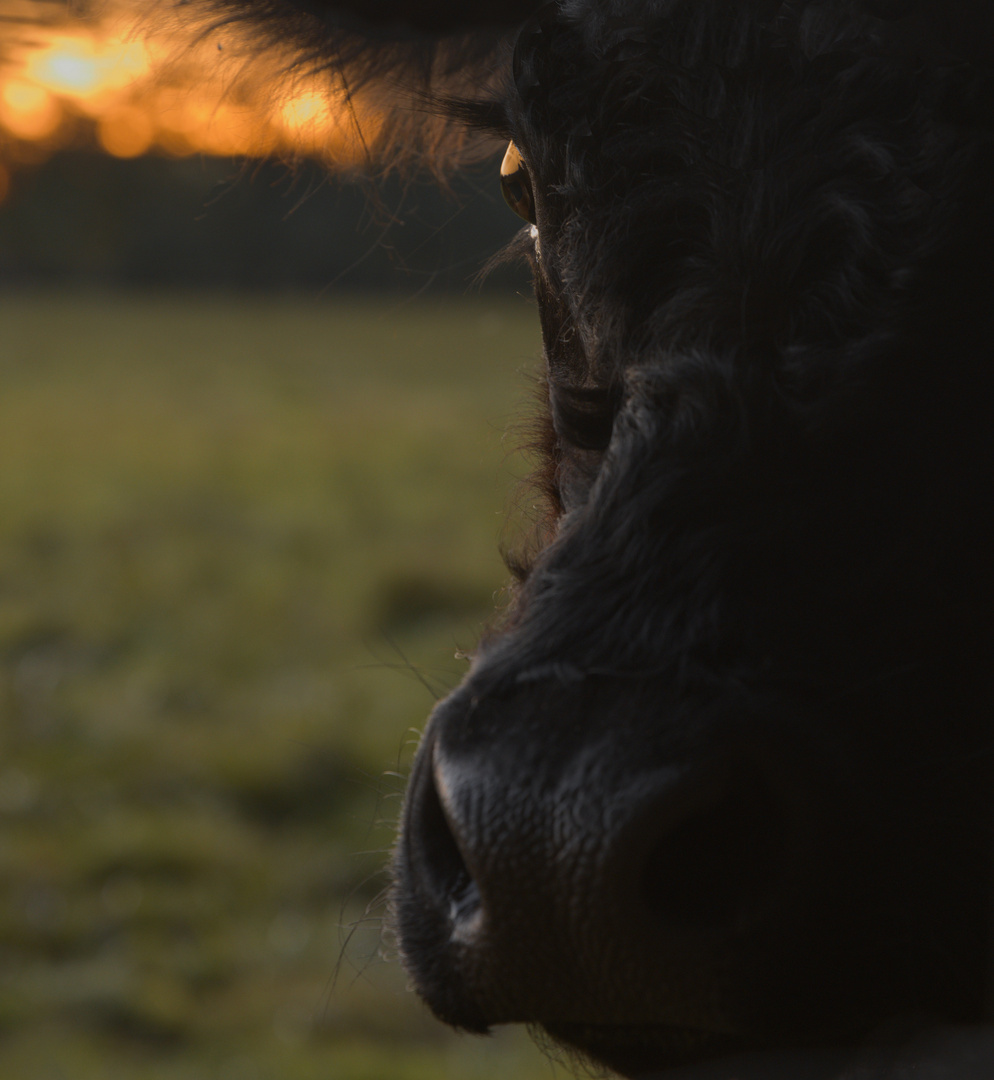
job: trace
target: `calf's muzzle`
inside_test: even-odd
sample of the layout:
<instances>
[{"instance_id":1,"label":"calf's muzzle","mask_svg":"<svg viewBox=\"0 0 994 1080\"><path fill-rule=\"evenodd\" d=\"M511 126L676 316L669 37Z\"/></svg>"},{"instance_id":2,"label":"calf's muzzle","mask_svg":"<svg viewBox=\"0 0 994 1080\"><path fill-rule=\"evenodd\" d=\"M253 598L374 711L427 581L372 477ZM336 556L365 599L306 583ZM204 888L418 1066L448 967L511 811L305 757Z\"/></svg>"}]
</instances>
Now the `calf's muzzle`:
<instances>
[{"instance_id":1,"label":"calf's muzzle","mask_svg":"<svg viewBox=\"0 0 994 1080\"><path fill-rule=\"evenodd\" d=\"M799 893L812 890L810 860L796 833L807 817L808 781L772 747L749 746L727 729L720 740L688 738L686 724L674 724L669 735L650 740L625 718L632 698L604 679L567 687L554 684L487 696L472 679L435 711L413 770L397 860L396 913L405 960L433 1009L449 1022L475 1031L513 1020L555 1025L667 1025L734 1037L743 1029L743 1018L713 991L740 962L742 938L763 938Z\"/></svg>"}]
</instances>

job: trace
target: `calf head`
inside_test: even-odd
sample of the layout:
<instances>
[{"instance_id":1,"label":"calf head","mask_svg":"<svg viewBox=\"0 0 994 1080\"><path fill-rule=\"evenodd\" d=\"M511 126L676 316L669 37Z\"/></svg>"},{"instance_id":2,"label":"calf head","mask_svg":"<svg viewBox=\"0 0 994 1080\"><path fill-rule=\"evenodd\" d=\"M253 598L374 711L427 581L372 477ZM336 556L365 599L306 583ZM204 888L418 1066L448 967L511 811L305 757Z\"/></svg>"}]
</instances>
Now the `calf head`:
<instances>
[{"instance_id":1,"label":"calf head","mask_svg":"<svg viewBox=\"0 0 994 1080\"><path fill-rule=\"evenodd\" d=\"M992 162L979 75L945 54L926 60L886 23L851 4L688 3L575 2L544 10L521 30L500 112L478 110L479 122L513 141L505 166L509 202L524 216L544 336L549 520L502 625L481 644L465 682L435 710L414 767L395 864L395 913L405 960L419 990L443 1020L476 1031L504 1021L529 1021L626 1072L665 1067L743 1048L809 1045L857 1038L899 1016L977 1019L985 992L990 895L990 487Z\"/></svg>"},{"instance_id":2,"label":"calf head","mask_svg":"<svg viewBox=\"0 0 994 1080\"><path fill-rule=\"evenodd\" d=\"M474 1031L523 1020L631 1075L745 1050L847 1043L899 1019L979 1020L987 992L991 850L992 442L994 190L990 16L980 6L814 0L565 0L542 7L478 5L478 21L526 19L505 50L452 5L405 13L394 3L356 7L366 19L383 16L376 32L358 40L350 4L217 2L302 48L378 78L377 56L444 80L444 120L511 143L503 168L507 200L526 221L516 245L532 263L544 339L543 517L508 610L480 645L465 681L433 712L414 765L394 865L393 910L404 961L417 989L443 1021ZM464 69L427 40L455 29L467 31ZM475 77L488 89L465 100Z\"/></svg>"}]
</instances>

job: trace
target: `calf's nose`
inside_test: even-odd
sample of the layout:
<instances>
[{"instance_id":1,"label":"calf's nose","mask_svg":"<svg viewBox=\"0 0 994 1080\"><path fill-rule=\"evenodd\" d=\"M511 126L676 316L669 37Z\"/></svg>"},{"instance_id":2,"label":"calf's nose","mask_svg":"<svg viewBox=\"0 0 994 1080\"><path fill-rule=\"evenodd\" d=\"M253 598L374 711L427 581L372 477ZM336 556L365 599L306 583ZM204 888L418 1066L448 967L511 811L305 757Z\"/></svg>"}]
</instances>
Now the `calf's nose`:
<instances>
[{"instance_id":1,"label":"calf's nose","mask_svg":"<svg viewBox=\"0 0 994 1080\"><path fill-rule=\"evenodd\" d=\"M509 1020L605 1020L605 998L610 998L628 1023L637 1017L638 1007L623 990L609 991L613 971L629 971L655 955L683 968L701 960L760 906L777 876L783 843L780 815L768 784L759 774L725 760L640 768L611 766L596 746L535 760L455 746L430 732L415 768L406 806L401 856L408 892L415 892L436 936L435 951L464 984L463 1013L455 1022L471 1028ZM695 1008L684 984L680 1008ZM411 918L406 949L410 961Z\"/></svg>"}]
</instances>

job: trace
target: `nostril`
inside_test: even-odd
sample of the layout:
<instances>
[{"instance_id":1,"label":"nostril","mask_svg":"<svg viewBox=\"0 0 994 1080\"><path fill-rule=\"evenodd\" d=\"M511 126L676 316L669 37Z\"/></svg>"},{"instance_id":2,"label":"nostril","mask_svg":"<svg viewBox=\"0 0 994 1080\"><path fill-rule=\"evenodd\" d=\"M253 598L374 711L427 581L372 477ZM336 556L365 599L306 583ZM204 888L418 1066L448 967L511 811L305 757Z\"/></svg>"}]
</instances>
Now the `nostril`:
<instances>
[{"instance_id":1,"label":"nostril","mask_svg":"<svg viewBox=\"0 0 994 1080\"><path fill-rule=\"evenodd\" d=\"M468 926L479 915L480 894L461 852L452 825L440 798L434 768L425 769L418 800L417 828L411 831L412 854L419 865L419 875L439 908L448 915L455 931Z\"/></svg>"},{"instance_id":2,"label":"nostril","mask_svg":"<svg viewBox=\"0 0 994 1080\"><path fill-rule=\"evenodd\" d=\"M672 824L650 848L642 879L643 896L652 910L665 923L699 927L714 927L727 924L750 910L773 885L783 856L784 834L782 814L766 784L758 777L727 779L702 803Z\"/></svg>"}]
</instances>

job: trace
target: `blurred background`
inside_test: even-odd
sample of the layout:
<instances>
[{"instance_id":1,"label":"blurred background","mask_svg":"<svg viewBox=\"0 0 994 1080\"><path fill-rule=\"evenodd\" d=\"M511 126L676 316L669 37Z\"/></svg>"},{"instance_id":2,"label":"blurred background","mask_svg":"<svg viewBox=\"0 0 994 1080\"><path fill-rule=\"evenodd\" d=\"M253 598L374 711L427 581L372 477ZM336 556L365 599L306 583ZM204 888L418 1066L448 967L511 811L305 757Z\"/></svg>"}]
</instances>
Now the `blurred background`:
<instances>
[{"instance_id":1,"label":"blurred background","mask_svg":"<svg viewBox=\"0 0 994 1080\"><path fill-rule=\"evenodd\" d=\"M192 51L170 66L176 41L135 37L122 9L102 4L98 15L68 20L62 6L3 7L0 35L0 948L0 1077L225 1080L462 1080L566 1076L517 1030L482 1039L447 1033L411 995L381 928L386 863L411 752L435 697L454 684L506 578L497 550L516 479L528 470L503 433L526 408L539 333L521 268L504 268L475 285L476 271L517 229L497 193L496 164L458 179L447 197L417 177L366 188L328 175L357 154L321 87L276 97L262 83L219 92Z\"/></svg>"}]
</instances>

